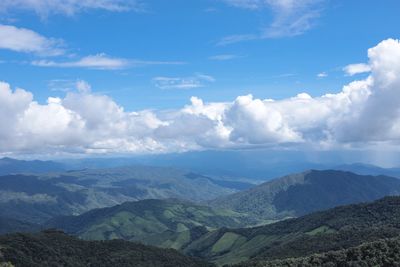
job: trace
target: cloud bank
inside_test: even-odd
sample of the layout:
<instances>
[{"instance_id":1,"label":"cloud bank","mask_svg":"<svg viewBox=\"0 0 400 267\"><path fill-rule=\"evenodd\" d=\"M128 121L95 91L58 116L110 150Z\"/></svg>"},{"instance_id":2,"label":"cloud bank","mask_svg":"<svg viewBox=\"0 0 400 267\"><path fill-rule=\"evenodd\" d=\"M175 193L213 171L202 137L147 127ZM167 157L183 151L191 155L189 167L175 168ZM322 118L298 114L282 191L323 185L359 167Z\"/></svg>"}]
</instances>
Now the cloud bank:
<instances>
[{"instance_id":1,"label":"cloud bank","mask_svg":"<svg viewBox=\"0 0 400 267\"><path fill-rule=\"evenodd\" d=\"M191 103L178 110L145 110L134 112L127 111L108 96L91 93L89 84L80 81L75 92L69 92L62 98L49 97L46 104L39 104L28 91L21 89L12 90L8 83L0 83L0 153L4 155L23 153L47 154L90 153L159 153L219 148L224 149L270 147L285 148L289 147L308 146L318 149L363 147L362 148L384 144L398 147L400 138L400 44L398 40L389 39L368 50L370 73L368 77L345 85L339 93L329 94L313 98L305 92L284 100L258 99L250 95L240 96L231 102L205 103L197 97L191 97Z\"/></svg>"}]
</instances>

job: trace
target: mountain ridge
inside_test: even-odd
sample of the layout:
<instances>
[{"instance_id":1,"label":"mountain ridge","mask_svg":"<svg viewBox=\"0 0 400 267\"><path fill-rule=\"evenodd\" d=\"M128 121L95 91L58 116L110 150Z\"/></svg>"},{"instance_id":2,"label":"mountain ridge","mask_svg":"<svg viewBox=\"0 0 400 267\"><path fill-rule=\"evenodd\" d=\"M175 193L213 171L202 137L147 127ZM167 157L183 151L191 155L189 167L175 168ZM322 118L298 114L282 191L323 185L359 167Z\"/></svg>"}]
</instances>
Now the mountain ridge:
<instances>
[{"instance_id":1,"label":"mountain ridge","mask_svg":"<svg viewBox=\"0 0 400 267\"><path fill-rule=\"evenodd\" d=\"M207 203L213 207L229 209L239 212L249 213L264 219L280 219L299 216L316 211L331 208L335 206L375 200L390 195L396 195L400 194L400 180L392 177L384 176L359 175L349 172L334 170L311 170L303 172L289 175L271 180L250 189L215 199Z\"/></svg>"}]
</instances>

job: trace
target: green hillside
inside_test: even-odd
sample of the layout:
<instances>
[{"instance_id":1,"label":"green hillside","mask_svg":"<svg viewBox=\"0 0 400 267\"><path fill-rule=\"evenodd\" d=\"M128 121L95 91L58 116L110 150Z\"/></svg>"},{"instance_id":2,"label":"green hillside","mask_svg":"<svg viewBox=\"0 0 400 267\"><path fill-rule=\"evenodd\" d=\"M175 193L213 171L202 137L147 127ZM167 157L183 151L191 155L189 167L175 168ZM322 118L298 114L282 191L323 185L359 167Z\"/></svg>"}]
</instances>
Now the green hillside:
<instances>
[{"instance_id":1,"label":"green hillside","mask_svg":"<svg viewBox=\"0 0 400 267\"><path fill-rule=\"evenodd\" d=\"M375 241L382 238L394 237L400 234L400 197L389 197L371 203L342 206L325 211L315 213L298 218L281 221L273 224L253 228L233 229L224 228L205 234L183 250L189 255L201 257L221 264L236 263L250 259L265 260L282 259L296 257L301 257L313 254L357 246L364 242Z\"/></svg>"},{"instance_id":2,"label":"green hillside","mask_svg":"<svg viewBox=\"0 0 400 267\"><path fill-rule=\"evenodd\" d=\"M328 209L336 206L371 201L390 195L400 195L400 179L384 176L375 176L359 175L349 172L329 170L322 171L312 170L306 172L290 175L267 182L248 190L221 197L215 200L210 202L211 206L234 210L238 212L245 212L264 219L280 219L290 217L298 217L316 211Z\"/></svg>"},{"instance_id":3,"label":"green hillside","mask_svg":"<svg viewBox=\"0 0 400 267\"><path fill-rule=\"evenodd\" d=\"M130 242L120 240L106 241L85 241L74 238L60 232L54 231L46 231L35 234L12 234L0 236L0 266L11 266L5 263L10 263L15 266L26 267L44 267L48 266L81 267L91 266L102 267L116 266L120 267L129 266L152 267L209 267L213 265L185 256L172 249L161 249Z\"/></svg>"},{"instance_id":4,"label":"green hillside","mask_svg":"<svg viewBox=\"0 0 400 267\"><path fill-rule=\"evenodd\" d=\"M68 233L76 235L88 240L97 240L122 239L134 241L138 241L163 247L168 247L178 249L182 248L195 239L209 231L222 227L237 227L256 223L246 216L235 212L224 210L216 210L206 206L202 206L174 199L168 200L145 200L134 202L127 202L113 207L93 210L78 216L61 217L49 221L46 226L62 229Z\"/></svg>"}]
</instances>

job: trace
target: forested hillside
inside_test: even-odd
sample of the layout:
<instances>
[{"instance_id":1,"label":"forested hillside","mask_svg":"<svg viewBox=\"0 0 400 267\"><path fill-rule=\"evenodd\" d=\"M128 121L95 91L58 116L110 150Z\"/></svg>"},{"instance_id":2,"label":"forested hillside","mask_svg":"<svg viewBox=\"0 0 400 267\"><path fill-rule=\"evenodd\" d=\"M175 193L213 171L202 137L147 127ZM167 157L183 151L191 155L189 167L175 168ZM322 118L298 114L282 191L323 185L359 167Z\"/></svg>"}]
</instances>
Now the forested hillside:
<instances>
[{"instance_id":1,"label":"forested hillside","mask_svg":"<svg viewBox=\"0 0 400 267\"><path fill-rule=\"evenodd\" d=\"M0 262L6 263L10 263L16 266L29 267L61 266L68 267L84 267L91 266L102 267L117 266L163 267L209 267L213 265L200 260L191 258L183 255L172 249L161 249L130 242L120 240L106 241L84 241L69 236L61 232L53 231L46 231L35 234L12 234L0 236Z\"/></svg>"}]
</instances>

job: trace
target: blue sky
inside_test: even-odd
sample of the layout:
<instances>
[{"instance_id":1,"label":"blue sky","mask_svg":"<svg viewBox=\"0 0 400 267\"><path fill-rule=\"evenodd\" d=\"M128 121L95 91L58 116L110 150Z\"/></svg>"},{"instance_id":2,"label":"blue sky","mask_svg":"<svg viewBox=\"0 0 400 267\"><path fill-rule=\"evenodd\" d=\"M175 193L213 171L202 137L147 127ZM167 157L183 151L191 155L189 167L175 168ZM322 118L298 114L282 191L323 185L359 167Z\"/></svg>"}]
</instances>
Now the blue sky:
<instances>
[{"instance_id":1,"label":"blue sky","mask_svg":"<svg viewBox=\"0 0 400 267\"><path fill-rule=\"evenodd\" d=\"M29 10L10 9L2 15L2 23L32 30L45 37L63 39L66 54L51 60L68 61L70 56L76 58L103 53L111 57L148 61L175 61L185 63L178 65L151 65L108 70L96 70L84 68L59 68L31 66L28 62L43 58L33 54L0 50L0 58L5 62L0 65L0 79L33 92L36 99L43 102L50 95L62 95L64 92L53 92L58 87L67 87L68 81L83 79L90 83L94 91L105 92L128 110L138 110L146 108L176 108L188 103L191 96L198 96L207 101L230 101L241 95L250 93L259 98L286 98L305 91L314 96L337 91L352 79L343 74L342 68L350 63L366 61L366 50L384 39L399 37L400 31L399 2L387 0L384 4L377 1L320 1L318 17L312 20L312 26L302 34L295 36L287 36L246 41L225 45L216 45L224 36L251 34L258 35L274 21L274 12L267 5L255 10L237 7L219 0L181 1L145 1L143 10L122 12L91 9L71 15L49 13L45 18ZM216 81L202 81L203 87L188 89L161 89L156 86L153 77L195 77L197 73L212 76ZM329 76L321 78L316 76L323 71ZM219 56L224 60L211 60Z\"/></svg>"},{"instance_id":2,"label":"blue sky","mask_svg":"<svg viewBox=\"0 0 400 267\"><path fill-rule=\"evenodd\" d=\"M391 155L399 151L400 139L400 56L399 1L345 0L206 0L193 1L173 0L165 1L143 0L2 0L0 4L0 149L0 155L53 155L166 153L215 149L269 149L310 151L373 151Z\"/></svg>"}]
</instances>

